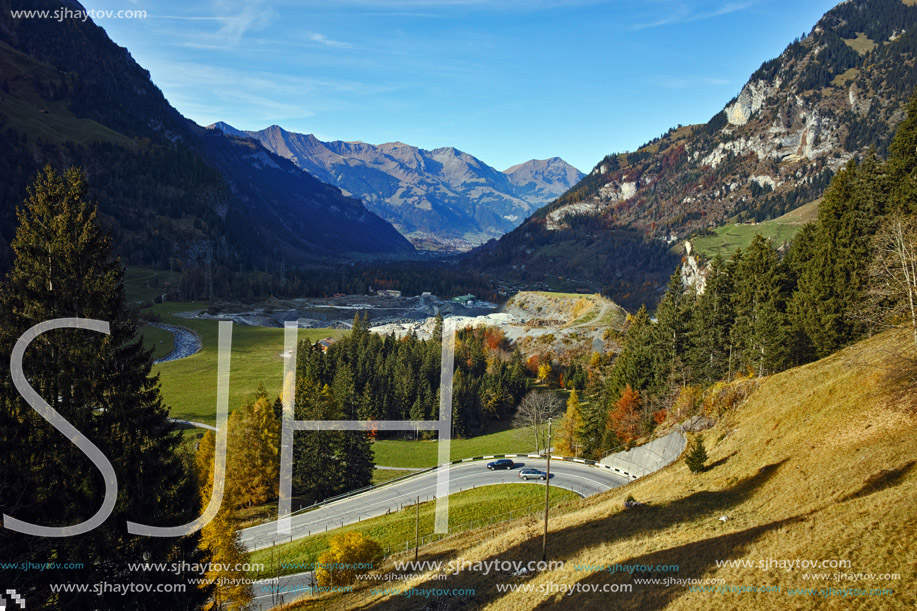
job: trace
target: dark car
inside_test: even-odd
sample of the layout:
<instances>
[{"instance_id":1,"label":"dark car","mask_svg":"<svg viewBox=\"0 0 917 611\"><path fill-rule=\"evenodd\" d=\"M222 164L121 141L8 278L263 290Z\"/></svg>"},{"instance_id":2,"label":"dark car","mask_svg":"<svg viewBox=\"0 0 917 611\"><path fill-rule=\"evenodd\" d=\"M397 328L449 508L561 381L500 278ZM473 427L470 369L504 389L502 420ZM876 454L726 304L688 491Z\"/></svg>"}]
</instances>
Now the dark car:
<instances>
[{"instance_id":1,"label":"dark car","mask_svg":"<svg viewBox=\"0 0 917 611\"><path fill-rule=\"evenodd\" d=\"M506 458L496 460L487 464L487 468L491 470L506 469L511 469L515 466L513 461L510 459L504 459Z\"/></svg>"},{"instance_id":2,"label":"dark car","mask_svg":"<svg viewBox=\"0 0 917 611\"><path fill-rule=\"evenodd\" d=\"M528 468L526 469L522 469L519 473L519 477L524 480L533 479L538 479L545 480L547 476L545 472L532 468Z\"/></svg>"}]
</instances>

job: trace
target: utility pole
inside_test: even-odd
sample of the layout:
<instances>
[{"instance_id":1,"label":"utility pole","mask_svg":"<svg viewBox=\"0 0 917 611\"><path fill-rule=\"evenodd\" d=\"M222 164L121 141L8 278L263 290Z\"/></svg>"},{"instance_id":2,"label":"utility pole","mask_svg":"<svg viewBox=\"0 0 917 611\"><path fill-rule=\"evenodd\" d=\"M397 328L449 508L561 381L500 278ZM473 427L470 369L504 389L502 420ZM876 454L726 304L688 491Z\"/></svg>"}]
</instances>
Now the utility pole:
<instances>
[{"instance_id":1,"label":"utility pole","mask_svg":"<svg viewBox=\"0 0 917 611\"><path fill-rule=\"evenodd\" d=\"M212 300L213 296L213 277L212 273L213 251L213 242L208 239L205 261L205 293L208 300Z\"/></svg>"},{"instance_id":2,"label":"utility pole","mask_svg":"<svg viewBox=\"0 0 917 611\"><path fill-rule=\"evenodd\" d=\"M416 514L415 527L415 564L418 560L419 552L419 521L420 517L419 506L419 496L417 496L416 503L416 509L415 516Z\"/></svg>"},{"instance_id":3,"label":"utility pole","mask_svg":"<svg viewBox=\"0 0 917 611\"><path fill-rule=\"evenodd\" d=\"M546 450L547 454L547 465L545 483L546 481L545 499L543 545L543 561L546 561L546 552L548 529L549 497L550 483L550 469L551 447L551 435L552 419L548 418L548 441Z\"/></svg>"},{"instance_id":4,"label":"utility pole","mask_svg":"<svg viewBox=\"0 0 917 611\"><path fill-rule=\"evenodd\" d=\"M286 284L285 273L285 254L282 257L280 273L280 284L281 290L285 289Z\"/></svg>"}]
</instances>

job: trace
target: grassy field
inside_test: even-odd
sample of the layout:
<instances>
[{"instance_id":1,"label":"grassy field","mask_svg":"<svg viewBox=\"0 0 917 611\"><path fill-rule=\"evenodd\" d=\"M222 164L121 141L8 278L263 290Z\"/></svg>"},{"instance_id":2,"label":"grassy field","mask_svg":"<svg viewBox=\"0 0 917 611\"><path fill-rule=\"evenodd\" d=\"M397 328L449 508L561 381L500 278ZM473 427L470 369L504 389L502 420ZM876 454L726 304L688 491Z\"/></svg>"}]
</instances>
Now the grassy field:
<instances>
[{"instance_id":1,"label":"grassy field","mask_svg":"<svg viewBox=\"0 0 917 611\"><path fill-rule=\"evenodd\" d=\"M759 234L770 239L777 246L790 241L798 230L809 221L814 220L817 214L818 200L800 207L780 217L754 225L734 224L716 228L713 235L704 235L695 237L691 241L695 249L702 254L711 258L718 254L728 258L738 247L744 249L748 247L755 235Z\"/></svg>"},{"instance_id":2,"label":"grassy field","mask_svg":"<svg viewBox=\"0 0 917 611\"><path fill-rule=\"evenodd\" d=\"M844 42L859 54L864 55L876 48L877 44L869 38L862 32L858 32L855 39L845 39Z\"/></svg>"},{"instance_id":3,"label":"grassy field","mask_svg":"<svg viewBox=\"0 0 917 611\"><path fill-rule=\"evenodd\" d=\"M142 267L126 266L124 284L128 301L135 302L152 300L165 292L165 284L170 281L170 275L176 282L180 276L177 272L171 275L169 271L159 271Z\"/></svg>"},{"instance_id":4,"label":"grassy field","mask_svg":"<svg viewBox=\"0 0 917 611\"><path fill-rule=\"evenodd\" d=\"M411 469L375 469L373 473L373 484L379 484L412 474L417 472Z\"/></svg>"},{"instance_id":5,"label":"grassy field","mask_svg":"<svg viewBox=\"0 0 917 611\"><path fill-rule=\"evenodd\" d=\"M466 439L453 439L450 446L451 460L497 453L527 453L535 450L533 433L529 427L521 429L510 429ZM438 444L435 439L414 441L390 440L376 441L373 445L376 464L386 466L405 468L422 468L436 466L438 463L437 458Z\"/></svg>"},{"instance_id":6,"label":"grassy field","mask_svg":"<svg viewBox=\"0 0 917 611\"><path fill-rule=\"evenodd\" d=\"M217 342L218 321L214 320L199 320L176 317L174 313L186 310L202 310L207 304L166 303L154 306L147 311L159 314L165 323L182 325L197 332L202 337L203 347L201 351L187 358L155 365L152 372L160 375L163 396L171 411L173 417L214 424L216 408ZM263 382L269 394L274 397L279 394L282 384L283 329L233 325L229 407L231 412ZM347 331L327 329L299 329L299 339L314 341L328 336L341 337Z\"/></svg>"},{"instance_id":7,"label":"grassy field","mask_svg":"<svg viewBox=\"0 0 917 611\"><path fill-rule=\"evenodd\" d=\"M398 584L403 587L476 588L474 607L497 610L564 608L568 609L691 610L913 609L917 604L917 549L913 544L917 531L917 402L913 389L913 364L908 371L899 356L913 350L905 333L889 332L864 341L823 360L768 377L748 400L704 433L709 456L705 472L691 475L683 460L636 482L581 501L555 513L548 538L549 558L566 561L565 568L521 578L465 572L442 582L429 574ZM579 564L679 565L679 572L660 574L686 579L721 579L724 585L778 587L780 592L711 593L680 587L633 587L632 591L599 595L580 592L545 597L537 588L548 583L595 585L630 582L630 575L574 568ZM460 557L471 562L493 559L524 560L540 557L541 537L537 526L520 519L494 533L484 529L439 541L425 552L444 563ZM804 580L803 573L822 573L824 569L758 569L763 559L849 561L845 568L826 569L826 573L899 574L900 580L870 577L857 582ZM295 608L402 610L403 597L372 595L364 585L349 594L323 597ZM891 589L888 595L832 596L790 595L791 590L828 586L834 588ZM497 593L496 583L510 581L532 585L532 592ZM627 511L622 504L629 495L645 505ZM749 564L721 565L721 561L741 561Z\"/></svg>"},{"instance_id":8,"label":"grassy field","mask_svg":"<svg viewBox=\"0 0 917 611\"><path fill-rule=\"evenodd\" d=\"M163 303L144 311L159 315L165 323L181 325L199 333L203 342L203 350L187 358L155 365L152 373L159 374L163 395L173 417L213 424L215 419L217 336L217 321L181 318L174 315L178 312L203 310L208 305L203 303ZM234 325L233 332L229 406L232 411L263 382L270 395L275 396L280 393L282 372L283 329ZM520 453L534 451L534 441L530 429L507 429L468 439L453 439L451 446L451 457L455 459L494 453ZM437 462L437 441L407 441L385 440L376 442L373 447L377 464L403 468L421 468L435 466ZM157 348L156 358L169 351L159 341L168 338L171 344L171 334L147 325L141 328L146 346ZM298 338L313 341L329 336L342 337L347 331L330 329L300 329Z\"/></svg>"},{"instance_id":9,"label":"grassy field","mask_svg":"<svg viewBox=\"0 0 917 611\"><path fill-rule=\"evenodd\" d=\"M280 568L280 563L315 563L322 552L328 549L328 541L335 534L353 531L359 531L377 541L383 548L404 549L405 542L415 540L415 509L412 507L401 511L291 542L271 549L260 550L252 553L249 562L265 564L265 571L256 575L260 577L301 572L302 568ZM449 519L450 529L467 527L469 522L487 520L514 511L518 514L525 513L523 509L531 507L533 513L544 502L544 487L539 485L497 484L457 493L449 497ZM420 536L428 536L434 531L435 501L420 503ZM581 498L573 492L551 486L551 506Z\"/></svg>"},{"instance_id":10,"label":"grassy field","mask_svg":"<svg viewBox=\"0 0 917 611\"><path fill-rule=\"evenodd\" d=\"M153 359L159 359L169 354L174 349L174 336L169 332L159 328L148 325L142 325L139 330L142 335L144 347L148 349L153 349Z\"/></svg>"},{"instance_id":11,"label":"grassy field","mask_svg":"<svg viewBox=\"0 0 917 611\"><path fill-rule=\"evenodd\" d=\"M73 87L72 78L65 75L52 65L41 62L15 49L4 42L0 42L0 73L4 74L6 86L0 93L0 105L3 109L4 125L45 142L63 143L68 141L80 143L99 142L109 142L129 148L134 144L131 139L91 119L78 118L69 109L65 99L49 100L45 87L40 87L43 93L39 93L38 84L59 84L69 81Z\"/></svg>"}]
</instances>

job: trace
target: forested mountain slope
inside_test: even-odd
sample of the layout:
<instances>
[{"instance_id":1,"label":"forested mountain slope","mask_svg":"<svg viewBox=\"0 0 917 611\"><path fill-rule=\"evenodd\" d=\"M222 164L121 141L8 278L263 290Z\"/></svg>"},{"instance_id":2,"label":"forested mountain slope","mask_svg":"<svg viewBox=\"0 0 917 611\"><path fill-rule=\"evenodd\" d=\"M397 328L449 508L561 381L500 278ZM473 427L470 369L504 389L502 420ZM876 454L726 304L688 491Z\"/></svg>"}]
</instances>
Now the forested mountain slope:
<instances>
[{"instance_id":1,"label":"forested mountain slope","mask_svg":"<svg viewBox=\"0 0 917 611\"><path fill-rule=\"evenodd\" d=\"M820 197L833 174L851 158L864 155L872 148L884 155L907 100L917 84L917 6L897 0L851 0L834 7L805 36L791 43L779 57L766 62L752 75L739 94L705 124L677 127L633 152L607 155L584 179L513 232L475 251L472 266L532 280L550 276L580 276L603 286L612 297L625 304L624 294L638 292L648 283L659 289L678 259L663 257L664 246L735 219L757 221L773 218ZM608 256L608 264L573 266L574 257L585 252ZM642 291L648 300L657 293Z\"/></svg>"},{"instance_id":2,"label":"forested mountain slope","mask_svg":"<svg viewBox=\"0 0 917 611\"><path fill-rule=\"evenodd\" d=\"M7 247L15 226L15 208L25 197L25 187L46 162L58 167L77 165L85 169L105 222L114 237L116 248L129 262L168 266L170 257L187 261L199 258L211 243L217 258L230 262L260 262L265 257L285 256L293 263L314 263L327 258L410 252L412 247L396 230L352 198L304 173L288 161L242 140L223 137L198 126L176 112L127 50L114 44L103 30L90 20L67 19L13 18L11 9L60 9L60 2L2 0L0 4L0 170L4 178L0 187L0 240L3 244L1 262L8 260Z\"/></svg>"}]
</instances>

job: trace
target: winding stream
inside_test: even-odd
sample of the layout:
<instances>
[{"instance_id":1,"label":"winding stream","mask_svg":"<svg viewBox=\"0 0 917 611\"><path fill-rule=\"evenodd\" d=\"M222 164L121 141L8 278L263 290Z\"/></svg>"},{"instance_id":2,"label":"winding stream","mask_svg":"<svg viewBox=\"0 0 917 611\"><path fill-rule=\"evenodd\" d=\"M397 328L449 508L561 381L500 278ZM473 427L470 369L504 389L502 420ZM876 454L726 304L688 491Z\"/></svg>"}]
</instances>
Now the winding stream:
<instances>
[{"instance_id":1,"label":"winding stream","mask_svg":"<svg viewBox=\"0 0 917 611\"><path fill-rule=\"evenodd\" d=\"M174 341L174 347L172 351L164 357L153 361L157 364L180 359L185 358L194 354L201 350L202 346L202 342L199 336L192 331L186 328L162 323L150 322L149 325L156 327L169 332L173 335Z\"/></svg>"}]
</instances>

